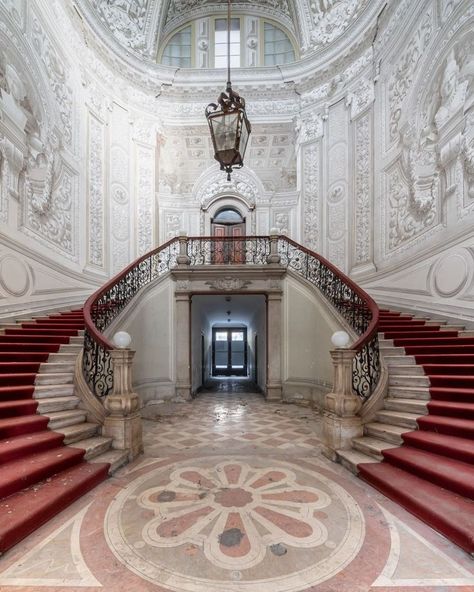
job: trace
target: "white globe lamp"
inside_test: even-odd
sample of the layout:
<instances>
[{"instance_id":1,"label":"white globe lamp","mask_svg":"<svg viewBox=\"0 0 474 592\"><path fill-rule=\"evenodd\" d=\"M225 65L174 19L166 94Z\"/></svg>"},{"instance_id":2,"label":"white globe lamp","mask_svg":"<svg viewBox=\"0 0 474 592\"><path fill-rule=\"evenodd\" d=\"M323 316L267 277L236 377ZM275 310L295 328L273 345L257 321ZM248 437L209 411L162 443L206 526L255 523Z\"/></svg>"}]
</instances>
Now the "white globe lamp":
<instances>
[{"instance_id":1,"label":"white globe lamp","mask_svg":"<svg viewBox=\"0 0 474 592\"><path fill-rule=\"evenodd\" d=\"M113 337L113 342L115 346L119 349L124 349L128 348L131 342L131 337L127 332L123 331L118 331L120 332L115 333Z\"/></svg>"},{"instance_id":2,"label":"white globe lamp","mask_svg":"<svg viewBox=\"0 0 474 592\"><path fill-rule=\"evenodd\" d=\"M331 340L332 344L337 348L347 348L350 342L350 337L348 333L344 331L337 331L332 335Z\"/></svg>"}]
</instances>

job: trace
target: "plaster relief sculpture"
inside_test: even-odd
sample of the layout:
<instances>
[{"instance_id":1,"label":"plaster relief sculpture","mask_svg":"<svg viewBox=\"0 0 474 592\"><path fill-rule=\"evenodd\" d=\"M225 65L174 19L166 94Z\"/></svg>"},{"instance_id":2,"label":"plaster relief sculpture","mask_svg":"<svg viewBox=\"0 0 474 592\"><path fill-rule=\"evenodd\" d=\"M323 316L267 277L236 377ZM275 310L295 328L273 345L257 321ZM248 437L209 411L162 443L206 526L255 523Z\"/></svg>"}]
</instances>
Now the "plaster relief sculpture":
<instances>
[{"instance_id":1,"label":"plaster relief sculpture","mask_svg":"<svg viewBox=\"0 0 474 592\"><path fill-rule=\"evenodd\" d=\"M312 30L310 36L310 48L314 49L322 45L327 45L343 34L350 25L357 17L366 5L368 0L311 0L310 7L312 18Z\"/></svg>"},{"instance_id":2,"label":"plaster relief sculpture","mask_svg":"<svg viewBox=\"0 0 474 592\"><path fill-rule=\"evenodd\" d=\"M464 106L468 82L460 80L461 75L459 67L454 54L454 49L448 57L442 78L440 90L441 102L434 118L438 130L446 123Z\"/></svg>"},{"instance_id":3,"label":"plaster relief sculpture","mask_svg":"<svg viewBox=\"0 0 474 592\"><path fill-rule=\"evenodd\" d=\"M304 175L302 188L303 210L303 227L302 231L304 244L309 248L318 251L320 243L320 185L321 181L320 176L320 143L306 145L303 148L303 167Z\"/></svg>"},{"instance_id":4,"label":"plaster relief sculpture","mask_svg":"<svg viewBox=\"0 0 474 592\"><path fill-rule=\"evenodd\" d=\"M92 0L92 6L96 10L99 17L108 27L117 40L126 47L139 51L144 50L146 46L145 29L148 6L154 3L149 0Z\"/></svg>"},{"instance_id":5,"label":"plaster relief sculpture","mask_svg":"<svg viewBox=\"0 0 474 592\"><path fill-rule=\"evenodd\" d=\"M396 65L391 75L388 87L389 114L389 138L390 142L398 140L400 119L402 114L402 106L409 92L416 74L419 62L431 39L433 29L431 12L428 12L422 21Z\"/></svg>"},{"instance_id":6,"label":"plaster relief sculpture","mask_svg":"<svg viewBox=\"0 0 474 592\"><path fill-rule=\"evenodd\" d=\"M248 287L252 282L248 280L244 280L230 276L226 276L215 280L205 282L210 288L214 290L225 291L235 291L244 289Z\"/></svg>"},{"instance_id":7,"label":"plaster relief sculpture","mask_svg":"<svg viewBox=\"0 0 474 592\"><path fill-rule=\"evenodd\" d=\"M66 69L58 53L50 41L40 23L37 19L34 19L32 26L32 42L36 52L43 62L50 84L59 112L59 118L61 125L61 130L64 146L72 148L73 142L73 124L72 120L73 114L73 103L72 90L67 82Z\"/></svg>"}]
</instances>

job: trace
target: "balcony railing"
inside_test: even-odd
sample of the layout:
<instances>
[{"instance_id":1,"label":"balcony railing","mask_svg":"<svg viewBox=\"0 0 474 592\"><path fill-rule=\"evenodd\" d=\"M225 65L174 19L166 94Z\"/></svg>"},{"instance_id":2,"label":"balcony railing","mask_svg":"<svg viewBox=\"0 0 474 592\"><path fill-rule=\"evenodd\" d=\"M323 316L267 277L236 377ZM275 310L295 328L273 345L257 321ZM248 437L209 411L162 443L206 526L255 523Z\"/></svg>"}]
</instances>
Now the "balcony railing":
<instances>
[{"instance_id":1,"label":"balcony railing","mask_svg":"<svg viewBox=\"0 0 474 592\"><path fill-rule=\"evenodd\" d=\"M340 314L359 337L351 348L357 351L353 366L353 389L362 400L368 399L377 385L380 375L380 360L377 331L378 319L378 308L373 299L351 280L324 258L284 236L276 237L255 236L251 237L182 237L173 239L132 263L87 300L84 311L86 329L84 342L83 371L85 379L94 395L102 400L113 390L113 372L110 353L114 346L103 334L111 323L140 291L144 287L170 271L179 264L195 266L204 265L264 265L277 262L313 285Z\"/></svg>"}]
</instances>

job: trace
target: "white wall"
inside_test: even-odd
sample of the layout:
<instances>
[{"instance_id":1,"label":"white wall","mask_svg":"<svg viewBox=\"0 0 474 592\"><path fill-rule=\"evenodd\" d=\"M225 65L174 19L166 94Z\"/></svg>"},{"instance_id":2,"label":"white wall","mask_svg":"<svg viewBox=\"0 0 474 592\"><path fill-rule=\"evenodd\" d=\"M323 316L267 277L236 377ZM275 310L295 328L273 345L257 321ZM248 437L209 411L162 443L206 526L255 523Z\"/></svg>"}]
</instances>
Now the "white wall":
<instances>
[{"instance_id":1,"label":"white wall","mask_svg":"<svg viewBox=\"0 0 474 592\"><path fill-rule=\"evenodd\" d=\"M332 347L331 336L337 330L348 330L329 309L324 299L311 287L288 275L284 281L282 351L283 362L282 371L283 395L285 400L315 406L321 408L324 396L330 391L333 379L333 368L329 352Z\"/></svg>"},{"instance_id":2,"label":"white wall","mask_svg":"<svg viewBox=\"0 0 474 592\"><path fill-rule=\"evenodd\" d=\"M176 379L175 364L175 338L174 334L175 318L175 306L174 295L175 283L169 278L163 278L159 282L144 289L113 323L107 331L107 336L112 336L116 331L123 330L129 333L132 338L131 348L136 350L133 366L133 385L135 390L140 396L144 405L153 400L172 400L175 396L175 383Z\"/></svg>"}]
</instances>

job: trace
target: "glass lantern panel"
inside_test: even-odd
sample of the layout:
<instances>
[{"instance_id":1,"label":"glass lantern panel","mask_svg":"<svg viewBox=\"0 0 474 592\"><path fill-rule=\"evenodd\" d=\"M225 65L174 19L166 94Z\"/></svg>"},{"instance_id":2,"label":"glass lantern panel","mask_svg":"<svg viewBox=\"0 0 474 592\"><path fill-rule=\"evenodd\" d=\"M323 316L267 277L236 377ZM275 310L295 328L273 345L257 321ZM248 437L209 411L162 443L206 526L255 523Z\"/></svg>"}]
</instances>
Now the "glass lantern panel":
<instances>
[{"instance_id":1,"label":"glass lantern panel","mask_svg":"<svg viewBox=\"0 0 474 592\"><path fill-rule=\"evenodd\" d=\"M235 148L239 114L235 112L227 114L212 118L212 124L216 146L216 151L231 150Z\"/></svg>"},{"instance_id":2,"label":"glass lantern panel","mask_svg":"<svg viewBox=\"0 0 474 592\"><path fill-rule=\"evenodd\" d=\"M241 155L242 161L243 159L245 154L249 136L249 134L245 119L243 119L242 124L241 136L239 150Z\"/></svg>"}]
</instances>

